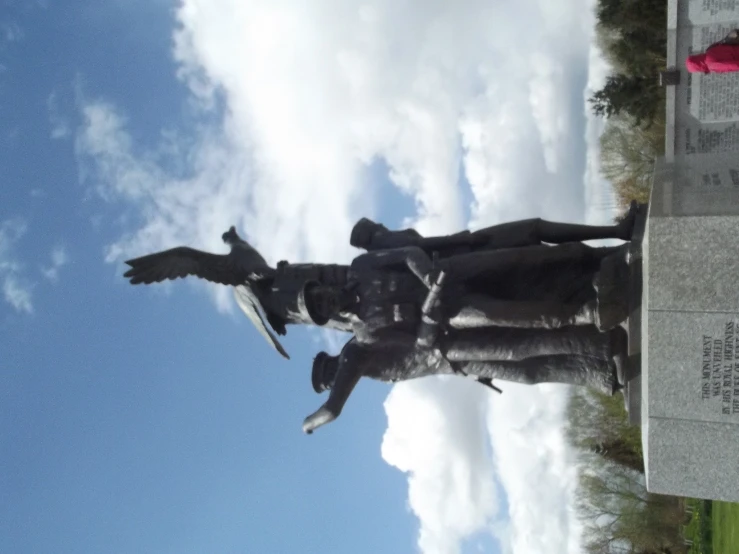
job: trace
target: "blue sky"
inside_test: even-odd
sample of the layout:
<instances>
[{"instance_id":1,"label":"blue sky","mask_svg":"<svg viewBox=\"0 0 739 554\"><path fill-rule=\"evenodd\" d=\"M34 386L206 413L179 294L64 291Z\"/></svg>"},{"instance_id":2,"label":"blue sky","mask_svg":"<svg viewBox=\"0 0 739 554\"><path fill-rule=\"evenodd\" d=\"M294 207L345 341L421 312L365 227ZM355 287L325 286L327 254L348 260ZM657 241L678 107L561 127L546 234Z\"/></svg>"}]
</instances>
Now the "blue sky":
<instances>
[{"instance_id":1,"label":"blue sky","mask_svg":"<svg viewBox=\"0 0 739 554\"><path fill-rule=\"evenodd\" d=\"M181 244L225 253L219 237L233 223L274 263L279 260L347 261L350 224L366 214L396 228L411 222L427 234L536 215L587 220L592 189L604 186L590 173L598 125L585 116L583 95L604 71L589 54L588 2L552 6L532 0L528 11L510 6L503 14L486 2L469 0L454 8L420 2L338 3L312 11L295 2L186 1L0 1L0 422L0 551L17 553L386 552L538 552L541 544L559 544L561 552L577 552L578 528L568 511L574 476L560 436L562 389L514 388L501 401L465 382L434 380L399 387L362 382L339 420L309 437L301 433L301 421L324 401L310 387L310 362L317 350L337 347L316 330L291 327L284 343L293 359L279 359L234 306L227 288L180 281L170 286L132 287L122 277L124 259ZM524 64L503 61L516 30L538 24L542 41L533 41ZM536 498L525 484L544 483Z\"/></svg>"},{"instance_id":2,"label":"blue sky","mask_svg":"<svg viewBox=\"0 0 739 554\"><path fill-rule=\"evenodd\" d=\"M333 432L306 438L300 431L301 422L321 401L310 389L309 362L318 346L303 329L290 329L291 364L280 361L240 317L220 317L205 298L180 282L169 295L128 285L121 277L121 266L103 263L103 247L112 236L118 211L86 193L79 183L71 138L53 140L47 104L53 93L59 113L73 121L76 89L113 98L136 119L135 131L142 141L156 140L159 128L182 124L184 89L176 80L168 46L172 22L164 6L134 12L123 6L96 7L79 3L10 13L23 31L23 38L4 45L2 85L2 218L22 218L28 229L13 245L13 255L25 266L21 274L33 293L33 314L19 314L6 303L2 309L2 442L0 551L9 552L394 552L411 550L416 530L406 511L402 476L382 461L376 446L383 432L382 389L366 385L353 401L354 425L337 425ZM61 245L69 261L59 268L58 282L48 281L38 267L50 265L52 249Z\"/></svg>"}]
</instances>

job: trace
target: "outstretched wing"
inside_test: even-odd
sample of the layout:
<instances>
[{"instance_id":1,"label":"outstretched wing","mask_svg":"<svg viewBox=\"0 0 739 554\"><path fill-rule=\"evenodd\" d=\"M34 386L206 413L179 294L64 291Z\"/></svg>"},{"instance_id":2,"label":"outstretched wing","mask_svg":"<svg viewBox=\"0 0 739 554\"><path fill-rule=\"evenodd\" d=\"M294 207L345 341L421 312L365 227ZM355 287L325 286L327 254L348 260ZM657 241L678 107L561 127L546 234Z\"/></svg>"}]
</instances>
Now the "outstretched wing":
<instances>
[{"instance_id":1,"label":"outstretched wing","mask_svg":"<svg viewBox=\"0 0 739 554\"><path fill-rule=\"evenodd\" d=\"M133 284L149 284L169 279L181 278L192 275L217 283L228 285L243 284L248 276L236 262L233 255L222 255L209 253L186 247L178 247L156 253L125 261L131 267L124 275Z\"/></svg>"},{"instance_id":2,"label":"outstretched wing","mask_svg":"<svg viewBox=\"0 0 739 554\"><path fill-rule=\"evenodd\" d=\"M234 295L239 306L266 340L286 359L290 359L288 354L273 333L268 329L262 316L263 309L259 300L249 286L245 285L239 285L234 287Z\"/></svg>"}]
</instances>

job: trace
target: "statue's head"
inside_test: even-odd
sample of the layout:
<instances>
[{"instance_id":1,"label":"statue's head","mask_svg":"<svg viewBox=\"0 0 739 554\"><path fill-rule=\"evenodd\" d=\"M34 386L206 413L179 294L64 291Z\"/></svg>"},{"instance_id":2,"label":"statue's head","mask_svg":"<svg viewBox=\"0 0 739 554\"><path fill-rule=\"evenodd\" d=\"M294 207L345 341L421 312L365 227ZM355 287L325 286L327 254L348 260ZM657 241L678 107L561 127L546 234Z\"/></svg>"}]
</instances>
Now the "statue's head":
<instances>
[{"instance_id":1,"label":"statue's head","mask_svg":"<svg viewBox=\"0 0 739 554\"><path fill-rule=\"evenodd\" d=\"M242 242L242 240L237 233L235 227L231 226L227 232L223 233L222 240L227 244L232 245L239 242Z\"/></svg>"},{"instance_id":2,"label":"statue's head","mask_svg":"<svg viewBox=\"0 0 739 554\"><path fill-rule=\"evenodd\" d=\"M249 259L255 268L269 267L267 263L261 254L252 246L238 235L234 226L231 226L228 231L222 234L222 240L227 244L233 247L238 245L243 255L245 251L249 251Z\"/></svg>"},{"instance_id":3,"label":"statue's head","mask_svg":"<svg viewBox=\"0 0 739 554\"><path fill-rule=\"evenodd\" d=\"M299 299L299 303L303 303L308 314L314 324L321 326L325 325L329 321L340 314L343 307L343 294L341 288L336 286L326 286L314 281L310 281L305 284Z\"/></svg>"},{"instance_id":4,"label":"statue's head","mask_svg":"<svg viewBox=\"0 0 739 554\"><path fill-rule=\"evenodd\" d=\"M239 235L236 231L236 227L231 225L226 232L221 235L221 237L226 244L233 245L237 243L246 242Z\"/></svg>"},{"instance_id":5,"label":"statue's head","mask_svg":"<svg viewBox=\"0 0 739 554\"><path fill-rule=\"evenodd\" d=\"M312 385L316 393L321 393L327 390L331 390L333 386L338 368L339 356L332 356L322 350L316 356L313 362L311 378Z\"/></svg>"},{"instance_id":6,"label":"statue's head","mask_svg":"<svg viewBox=\"0 0 739 554\"><path fill-rule=\"evenodd\" d=\"M350 244L355 247L360 248L366 248L370 246L376 233L383 231L387 232L389 230L386 227L367 218L361 218L355 225L352 230L350 237Z\"/></svg>"}]
</instances>

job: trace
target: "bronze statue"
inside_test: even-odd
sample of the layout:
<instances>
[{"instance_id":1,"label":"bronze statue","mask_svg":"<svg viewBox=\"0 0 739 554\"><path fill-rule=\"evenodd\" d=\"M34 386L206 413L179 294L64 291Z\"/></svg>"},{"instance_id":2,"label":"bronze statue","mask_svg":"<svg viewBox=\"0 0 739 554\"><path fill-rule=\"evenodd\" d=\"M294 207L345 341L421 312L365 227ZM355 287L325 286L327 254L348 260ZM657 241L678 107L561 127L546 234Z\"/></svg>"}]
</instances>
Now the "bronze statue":
<instances>
[{"instance_id":1,"label":"bronze statue","mask_svg":"<svg viewBox=\"0 0 739 554\"><path fill-rule=\"evenodd\" d=\"M287 324L315 324L354 333L337 357L321 352L314 361L312 375L314 391L331 390L328 401L303 423L307 433L337 418L354 387L362 376L389 382L442 374L468 375L493 388L493 379L531 384L556 383L594 387L611 394L620 389L619 377L627 354L627 336L619 324L626 318L625 278L628 274L627 247L591 247L581 241L609 238L630 240L638 207L633 203L626 217L616 225L601 227L550 222L538 219L510 222L473 232L463 232L444 237L424 237L412 229L393 231L365 218L352 229L351 244L366 250L349 264L291 264L283 260L274 268L231 227L221 238L232 247L230 253L221 255L180 247L126 261L130 268L125 274L132 284L148 284L192 275L233 287L238 304L277 351L289 357L274 333L285 335Z\"/></svg>"},{"instance_id":2,"label":"bronze statue","mask_svg":"<svg viewBox=\"0 0 739 554\"><path fill-rule=\"evenodd\" d=\"M355 337L347 342L337 357L321 351L314 360L311 379L314 390L319 393L330 389L329 398L317 411L305 419L303 429L307 434L336 419L357 383L363 377L389 382L408 380L432 375L453 374L469 375L481 380L497 379L527 384L556 383L592 387L611 395L620 388L617 378L618 365L626 355L627 345L626 333L620 326L605 334L590 325L558 329L517 329L493 327L450 331L429 348L419 346L416 334L403 330L385 329L377 333L375 342L367 344Z\"/></svg>"},{"instance_id":3,"label":"bronze statue","mask_svg":"<svg viewBox=\"0 0 739 554\"><path fill-rule=\"evenodd\" d=\"M445 323L456 329L494 326L554 329L574 325L599 324L598 296L593 284L602 260L618 255L626 263L621 247L591 247L577 242L552 246L539 246L483 251L449 257L436 262L437 269L445 272L451 282L445 287L441 303ZM303 301L313 322L320 326L340 313L353 313L352 332L364 342L373 341L371 337L377 330L387 327L415 328L419 322L421 306L433 281L433 262L418 246L365 253L355 258L349 269L347 285L341 288L308 281L303 292Z\"/></svg>"},{"instance_id":4,"label":"bronze statue","mask_svg":"<svg viewBox=\"0 0 739 554\"><path fill-rule=\"evenodd\" d=\"M619 225L600 227L554 223L537 219L506 223L471 233L464 232L445 237L424 238L414 230L392 231L367 219L360 220L353 228L351 242L375 254L390 247L412 247L428 256L435 255L446 268L465 267L461 281L465 282L465 302L455 301L451 294L446 303L451 323L461 327L493 323L498 325L556 327L570 322L589 323L598 315L594 310L596 299L591 283L599 258L607 254L605 249L595 256L578 242L569 243L570 254L562 255L568 244L541 246L542 242L563 242L607 238L626 238L630 236L634 207ZM238 304L271 345L284 356L289 357L275 335L284 335L288 324L312 324L318 321L308 312L302 292L307 282L313 283L343 303L356 296L351 291L357 280L349 278L350 266L339 264L293 264L283 261L274 268L270 267L258 251L238 236L232 226L221 238L231 246L231 253L223 255L204 252L188 247L179 247L129 260L130 269L124 274L132 284L146 284L193 275L214 282L233 286ZM356 327L358 316L354 307L341 307L318 324L348 332ZM415 303L423 296L417 280L412 286ZM521 245L533 246L541 250L509 249ZM411 275L403 269L400 281L406 281ZM363 262L361 255L353 264L356 270ZM536 258L542 254L549 262ZM552 262L558 256L561 263Z\"/></svg>"}]
</instances>

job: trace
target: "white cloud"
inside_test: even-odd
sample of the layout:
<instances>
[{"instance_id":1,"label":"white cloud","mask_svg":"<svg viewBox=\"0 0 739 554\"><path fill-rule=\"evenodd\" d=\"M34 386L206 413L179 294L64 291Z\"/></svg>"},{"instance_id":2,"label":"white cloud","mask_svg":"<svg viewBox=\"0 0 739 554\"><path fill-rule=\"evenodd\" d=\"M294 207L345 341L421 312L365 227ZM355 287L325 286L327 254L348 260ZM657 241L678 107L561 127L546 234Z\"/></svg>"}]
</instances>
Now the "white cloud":
<instances>
[{"instance_id":1,"label":"white cloud","mask_svg":"<svg viewBox=\"0 0 739 554\"><path fill-rule=\"evenodd\" d=\"M26 224L22 219L8 219L0 224L0 282L5 300L17 311L32 314L33 308L31 290L31 285L22 277L22 266L15 256L15 245L26 232Z\"/></svg>"},{"instance_id":2,"label":"white cloud","mask_svg":"<svg viewBox=\"0 0 739 554\"><path fill-rule=\"evenodd\" d=\"M590 0L536 0L492 2L485 0L440 1L336 0L310 5L292 0L183 0L178 10L174 54L196 107L205 113L224 102L222 120L203 125L186 140L175 134L154 145L133 141L126 118L110 102L82 98L83 124L75 139L82 177L106 198L134 208L125 218L123 236L106 252L109 262L180 244L224 252L219 235L234 223L269 260L349 260L348 234L352 224L373 204L373 186L366 170L371 161L383 159L395 186L415 197L417 212L408 216L421 232L437 234L531 216L580 222L603 216L592 203L605 185L597 176L598 121L585 113L584 98L603 69L590 49L593 20ZM577 552L578 528L569 513L572 476L561 430L563 388L509 386L500 398L467 383L432 379L395 386L386 403L389 424L382 451L388 462L409 474L409 505L420 521L419 546L426 553L455 553L470 534L486 529L516 553ZM497 475L511 511L500 514L492 476ZM211 287L220 309L228 309L232 299L223 287ZM487 454L486 427L495 456ZM490 398L490 416L481 409ZM534 539L525 537L537 523Z\"/></svg>"},{"instance_id":3,"label":"white cloud","mask_svg":"<svg viewBox=\"0 0 739 554\"><path fill-rule=\"evenodd\" d=\"M24 37L25 33L21 27L14 21L4 21L0 23L0 40L10 43L21 41Z\"/></svg>"},{"instance_id":4,"label":"white cloud","mask_svg":"<svg viewBox=\"0 0 739 554\"><path fill-rule=\"evenodd\" d=\"M50 260L50 264L41 270L44 276L51 281L57 281L60 268L69 262L69 258L65 248L63 246L59 245L52 250Z\"/></svg>"},{"instance_id":5,"label":"white cloud","mask_svg":"<svg viewBox=\"0 0 739 554\"><path fill-rule=\"evenodd\" d=\"M56 92L52 92L47 99L47 106L51 131L50 135L52 139L63 139L69 137L71 134L71 125L69 119L62 114L58 105L58 100Z\"/></svg>"},{"instance_id":6,"label":"white cloud","mask_svg":"<svg viewBox=\"0 0 739 554\"><path fill-rule=\"evenodd\" d=\"M485 531L498 509L497 496L493 477L491 455L487 445L484 413L490 391L478 384L461 378L434 377L395 385L384 404L389 424L382 443L382 456L388 463L409 474L409 507L420 520L418 546L426 554L446 554L459 552L461 541L477 532Z\"/></svg>"},{"instance_id":7,"label":"white cloud","mask_svg":"<svg viewBox=\"0 0 739 554\"><path fill-rule=\"evenodd\" d=\"M33 311L30 288L20 282L15 274L11 273L4 276L2 283L4 297L17 311L21 312L32 313Z\"/></svg>"},{"instance_id":8,"label":"white cloud","mask_svg":"<svg viewBox=\"0 0 739 554\"><path fill-rule=\"evenodd\" d=\"M85 181L91 183L100 195L110 200L128 203L136 209L130 216L137 228L106 249L107 261L115 261L182 244L214 252L227 251L220 237L232 224L245 231L258 249L269 238L253 232L253 193L247 185L251 178L248 168L249 154L237 148L225 132L203 127L194 144L181 143L173 150L167 142L150 149L137 149L125 126L127 120L111 105L101 101L90 101L83 105L83 124L75 139L81 177ZM228 311L232 304L232 295L226 288L208 284L220 310ZM171 156L180 156L190 165L184 177L164 170L173 165ZM264 252L274 263L277 259Z\"/></svg>"},{"instance_id":9,"label":"white cloud","mask_svg":"<svg viewBox=\"0 0 739 554\"><path fill-rule=\"evenodd\" d=\"M508 383L497 383L505 392L491 400L487 422L495 459L496 474L505 488L509 509L510 523L497 533L506 551L517 554L537 554L545 552L571 554L580 553L581 525L574 514L573 503L577 478L575 462L564 441L562 432L567 394L563 385L540 385L535 387Z\"/></svg>"}]
</instances>

